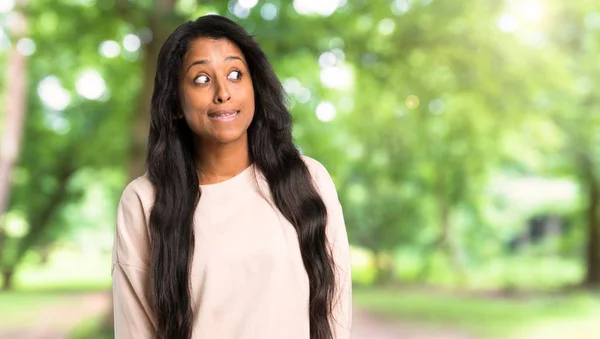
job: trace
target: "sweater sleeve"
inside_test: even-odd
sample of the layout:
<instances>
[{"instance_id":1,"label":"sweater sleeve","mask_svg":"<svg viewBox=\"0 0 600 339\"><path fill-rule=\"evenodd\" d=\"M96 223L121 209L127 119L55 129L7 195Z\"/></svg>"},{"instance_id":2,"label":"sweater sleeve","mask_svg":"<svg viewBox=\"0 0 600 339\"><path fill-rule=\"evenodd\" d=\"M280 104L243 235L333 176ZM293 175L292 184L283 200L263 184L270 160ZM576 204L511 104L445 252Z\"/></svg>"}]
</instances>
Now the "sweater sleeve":
<instances>
[{"instance_id":1,"label":"sweater sleeve","mask_svg":"<svg viewBox=\"0 0 600 339\"><path fill-rule=\"evenodd\" d=\"M335 264L336 282L336 293L333 302L333 321L332 326L334 339L349 339L351 334L352 316L352 288L350 255L349 244L344 220L342 207L339 201L336 189L332 179L325 167L315 160L312 160L313 163L316 183L327 208L328 216L328 220L326 232L328 241Z\"/></svg>"},{"instance_id":2,"label":"sweater sleeve","mask_svg":"<svg viewBox=\"0 0 600 339\"><path fill-rule=\"evenodd\" d=\"M149 238L147 228L147 220L142 201L144 190L139 187L139 179L135 180L124 191L118 206L112 264L112 279L115 339L149 339L153 338L155 330L150 303L149 284L149 276L147 268L149 248Z\"/></svg>"}]
</instances>

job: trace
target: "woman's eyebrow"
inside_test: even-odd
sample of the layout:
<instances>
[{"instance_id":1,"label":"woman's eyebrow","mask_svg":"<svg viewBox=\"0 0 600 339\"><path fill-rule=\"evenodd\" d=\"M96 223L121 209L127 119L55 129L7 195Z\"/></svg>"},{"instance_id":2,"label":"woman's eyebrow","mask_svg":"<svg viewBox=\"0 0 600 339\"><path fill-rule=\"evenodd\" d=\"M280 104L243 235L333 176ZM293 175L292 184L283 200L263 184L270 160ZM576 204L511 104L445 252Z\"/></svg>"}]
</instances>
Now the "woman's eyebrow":
<instances>
[{"instance_id":1,"label":"woman's eyebrow","mask_svg":"<svg viewBox=\"0 0 600 339\"><path fill-rule=\"evenodd\" d=\"M203 60L198 60L191 63L188 67L186 71L186 75L187 73L191 67L196 66L194 65L210 64L211 62L210 60L202 59ZM223 60L228 61L235 60L239 60L247 66L245 61L241 57L233 55L232 56L228 56Z\"/></svg>"}]
</instances>

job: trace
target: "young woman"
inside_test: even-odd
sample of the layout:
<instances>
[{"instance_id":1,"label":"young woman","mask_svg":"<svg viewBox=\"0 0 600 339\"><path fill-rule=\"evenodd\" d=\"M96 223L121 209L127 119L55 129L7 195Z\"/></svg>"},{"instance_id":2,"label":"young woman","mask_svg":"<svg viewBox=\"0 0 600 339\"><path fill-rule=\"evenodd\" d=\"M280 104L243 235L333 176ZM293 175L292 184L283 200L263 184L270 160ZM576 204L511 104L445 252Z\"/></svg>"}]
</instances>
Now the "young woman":
<instances>
[{"instance_id":1,"label":"young woman","mask_svg":"<svg viewBox=\"0 0 600 339\"><path fill-rule=\"evenodd\" d=\"M116 339L349 339L351 323L351 280L349 248L342 211L333 182L326 169L316 160L300 155L292 140L292 120L284 100L284 91L263 51L241 26L224 17L209 15L180 25L168 38L159 54L152 102L146 173L129 184L124 190L118 209L112 271Z\"/></svg>"}]
</instances>

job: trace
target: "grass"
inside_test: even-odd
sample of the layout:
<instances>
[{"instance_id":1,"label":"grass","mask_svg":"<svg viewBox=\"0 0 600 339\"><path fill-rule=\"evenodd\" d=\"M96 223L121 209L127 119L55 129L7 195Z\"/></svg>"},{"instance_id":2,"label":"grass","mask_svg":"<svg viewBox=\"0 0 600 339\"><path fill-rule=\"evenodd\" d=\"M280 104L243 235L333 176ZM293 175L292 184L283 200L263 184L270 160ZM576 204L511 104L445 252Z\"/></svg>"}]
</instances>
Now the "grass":
<instances>
[{"instance_id":1,"label":"grass","mask_svg":"<svg viewBox=\"0 0 600 339\"><path fill-rule=\"evenodd\" d=\"M34 327L39 324L49 324L57 329L68 329L60 320L56 323L52 320L55 317L67 316L67 319L78 315L72 312L78 312L75 308L80 307L82 298L90 291L84 289L80 289L72 292L62 288L57 290L41 291L43 290L27 291L12 291L0 293L0 332L7 330L21 330ZM97 320L90 320L88 323L100 326ZM79 338L92 338L92 336L88 335Z\"/></svg>"},{"instance_id":2,"label":"grass","mask_svg":"<svg viewBox=\"0 0 600 339\"><path fill-rule=\"evenodd\" d=\"M582 261L578 258L540 255L535 253L524 253L517 256L501 256L488 258L482 263L468 265L458 274L455 266L441 253L436 253L424 258L421 253L410 248L398 251L388 259L395 261L394 275L398 281L420 283L449 288L465 288L477 290L492 290L509 289L538 291L543 290L552 291L564 286L577 284L584 278L585 268ZM368 286L375 282L376 277L375 258L372 252L366 249L358 247L351 247L353 280L358 284ZM422 273L424 265L430 265L430 270L425 278Z\"/></svg>"},{"instance_id":3,"label":"grass","mask_svg":"<svg viewBox=\"0 0 600 339\"><path fill-rule=\"evenodd\" d=\"M37 261L34 255L29 256L17 272L14 283L15 289L23 291L80 291L104 289L109 288L111 283L110 266L110 257L106 255L91 254L66 248L53 252L46 264L40 265Z\"/></svg>"},{"instance_id":4,"label":"grass","mask_svg":"<svg viewBox=\"0 0 600 339\"><path fill-rule=\"evenodd\" d=\"M0 295L0 319L2 319L2 323L13 326L26 325L36 321L38 314L36 311L55 304L61 299L61 295L56 293L40 293L18 292L2 292Z\"/></svg>"},{"instance_id":5,"label":"grass","mask_svg":"<svg viewBox=\"0 0 600 339\"><path fill-rule=\"evenodd\" d=\"M361 289L354 290L354 301L363 308L393 320L422 324L458 328L472 334L479 339L556 339L565 337L583 339L600 338L600 325L597 319L600 319L600 297L585 292L562 295L544 295L515 298L463 295L411 289L403 290ZM546 331L550 324L562 331Z\"/></svg>"},{"instance_id":6,"label":"grass","mask_svg":"<svg viewBox=\"0 0 600 339\"><path fill-rule=\"evenodd\" d=\"M114 334L112 330L107 332L102 328L101 323L102 325L103 316L98 316L86 320L79 324L69 335L69 339L114 339Z\"/></svg>"},{"instance_id":7,"label":"grass","mask_svg":"<svg viewBox=\"0 0 600 339\"><path fill-rule=\"evenodd\" d=\"M106 290L110 288L111 279L110 274L110 261L107 256L95 255L66 248L53 252L46 265L40 265L35 255L30 255L25 261L15 277L14 290L6 292L0 292L0 330L10 326L11 328L26 327L36 323L44 316L45 311L62 303L75 293Z\"/></svg>"}]
</instances>

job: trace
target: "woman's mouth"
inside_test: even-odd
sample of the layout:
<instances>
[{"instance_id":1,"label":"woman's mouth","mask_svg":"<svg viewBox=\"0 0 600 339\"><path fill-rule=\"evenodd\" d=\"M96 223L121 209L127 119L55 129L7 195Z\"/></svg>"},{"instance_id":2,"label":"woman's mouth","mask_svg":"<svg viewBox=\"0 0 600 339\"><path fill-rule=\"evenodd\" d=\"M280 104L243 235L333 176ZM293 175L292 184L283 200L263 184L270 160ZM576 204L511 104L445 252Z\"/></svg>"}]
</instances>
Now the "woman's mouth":
<instances>
[{"instance_id":1,"label":"woman's mouth","mask_svg":"<svg viewBox=\"0 0 600 339\"><path fill-rule=\"evenodd\" d=\"M208 116L211 119L219 121L229 121L233 120L239 115L240 111L238 110L220 110L222 111L217 111L209 113Z\"/></svg>"}]
</instances>

